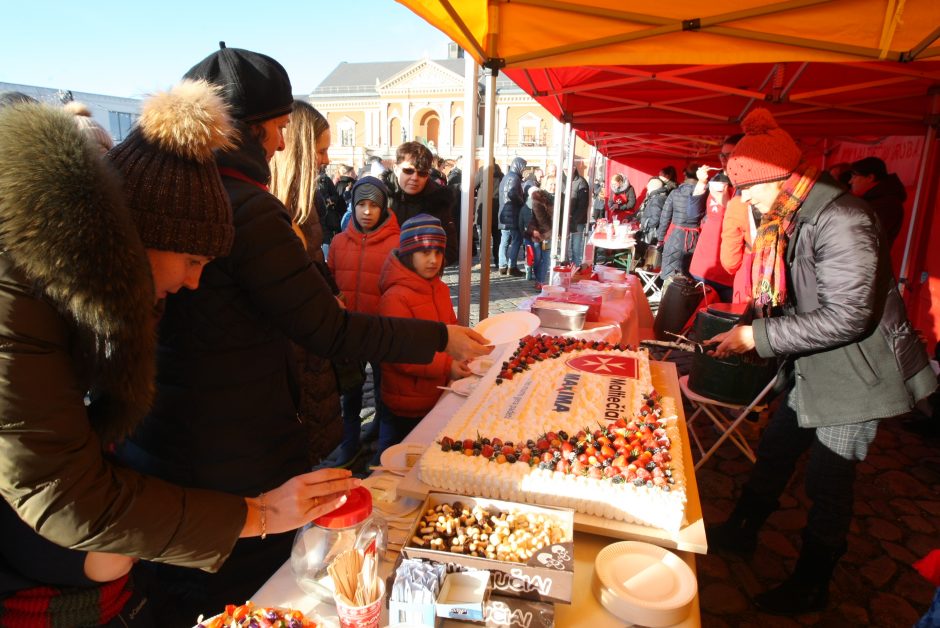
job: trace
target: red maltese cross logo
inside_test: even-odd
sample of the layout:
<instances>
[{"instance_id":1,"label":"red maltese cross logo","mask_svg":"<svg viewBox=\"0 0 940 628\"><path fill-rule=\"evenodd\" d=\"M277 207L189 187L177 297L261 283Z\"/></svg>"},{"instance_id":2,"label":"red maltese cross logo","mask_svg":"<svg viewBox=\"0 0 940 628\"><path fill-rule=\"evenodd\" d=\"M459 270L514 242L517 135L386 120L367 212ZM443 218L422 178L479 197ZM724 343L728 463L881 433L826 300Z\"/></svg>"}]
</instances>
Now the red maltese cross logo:
<instances>
[{"instance_id":1,"label":"red maltese cross logo","mask_svg":"<svg viewBox=\"0 0 940 628\"><path fill-rule=\"evenodd\" d=\"M592 354L575 357L566 361L566 365L573 369L588 373L613 377L618 377L636 378L638 367L636 358L626 356L606 354Z\"/></svg>"}]
</instances>

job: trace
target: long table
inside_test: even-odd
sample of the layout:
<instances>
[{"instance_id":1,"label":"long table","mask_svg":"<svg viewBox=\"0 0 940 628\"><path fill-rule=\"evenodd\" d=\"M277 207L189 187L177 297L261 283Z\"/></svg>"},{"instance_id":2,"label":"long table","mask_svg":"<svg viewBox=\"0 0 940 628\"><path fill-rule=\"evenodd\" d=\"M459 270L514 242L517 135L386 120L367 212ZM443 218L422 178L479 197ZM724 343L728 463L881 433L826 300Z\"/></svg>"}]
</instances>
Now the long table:
<instances>
[{"instance_id":1,"label":"long table","mask_svg":"<svg viewBox=\"0 0 940 628\"><path fill-rule=\"evenodd\" d=\"M671 549L695 571L695 553L705 553L707 549L700 503L675 366L671 363L651 362L654 387L676 400L679 425L682 441L682 454L687 477L687 523L676 536L648 527L606 520L576 513L575 522L575 585L572 605L555 604L556 627L589 625L593 628L622 627L625 623L602 607L591 591L594 560L599 551L614 540L610 538L612 531L616 537L646 541ZM304 593L294 580L289 564L284 564L252 598L256 604L292 607L307 613L314 613L329 626L337 617L332 603L320 601ZM466 399L453 393L445 393L434 408L402 442L430 445L450 418ZM399 494L421 495L429 487L414 486L415 476L410 476L399 483ZM696 595L689 617L678 626L700 627L699 599ZM383 560L379 572L386 576L391 570L391 563ZM502 344L493 350L500 355L511 352L512 348ZM445 622L445 626L463 626L467 624Z\"/></svg>"}]
</instances>

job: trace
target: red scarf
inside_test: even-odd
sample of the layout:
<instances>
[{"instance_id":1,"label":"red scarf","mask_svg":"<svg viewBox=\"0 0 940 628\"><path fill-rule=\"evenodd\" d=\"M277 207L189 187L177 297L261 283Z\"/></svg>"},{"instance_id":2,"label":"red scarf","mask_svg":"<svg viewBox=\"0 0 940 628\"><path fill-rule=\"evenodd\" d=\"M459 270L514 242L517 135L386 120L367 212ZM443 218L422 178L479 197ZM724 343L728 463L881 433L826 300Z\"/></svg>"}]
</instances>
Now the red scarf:
<instances>
[{"instance_id":1,"label":"red scarf","mask_svg":"<svg viewBox=\"0 0 940 628\"><path fill-rule=\"evenodd\" d=\"M763 215L755 237L753 249L753 259L751 267L753 292L752 294L755 313L767 315L771 308L785 304L787 300L785 253L788 241L795 227L796 214L817 180L818 172L814 166L801 165L785 182L770 211Z\"/></svg>"}]
</instances>

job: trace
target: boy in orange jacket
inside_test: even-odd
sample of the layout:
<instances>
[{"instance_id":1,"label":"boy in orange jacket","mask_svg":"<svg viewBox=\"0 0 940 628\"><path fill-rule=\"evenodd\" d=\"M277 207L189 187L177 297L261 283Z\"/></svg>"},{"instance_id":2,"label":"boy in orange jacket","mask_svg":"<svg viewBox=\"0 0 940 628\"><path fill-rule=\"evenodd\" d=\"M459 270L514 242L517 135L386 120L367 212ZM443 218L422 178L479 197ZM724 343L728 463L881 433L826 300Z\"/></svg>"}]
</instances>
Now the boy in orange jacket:
<instances>
[{"instance_id":1,"label":"boy in orange jacket","mask_svg":"<svg viewBox=\"0 0 940 628\"><path fill-rule=\"evenodd\" d=\"M426 319L452 324L456 321L449 290L440 277L446 246L446 233L438 219L427 214L420 214L405 221L401 229L399 247L387 257L380 281L381 295L378 312L384 316ZM401 441L433 407L442 393L437 387L446 385L449 380L468 376L470 372L465 362L456 362L444 352L438 352L431 363L422 365L394 363L382 363L381 394L383 408L376 459L388 447Z\"/></svg>"},{"instance_id":2,"label":"boy in orange jacket","mask_svg":"<svg viewBox=\"0 0 940 628\"><path fill-rule=\"evenodd\" d=\"M351 192L353 216L344 231L334 237L329 248L328 265L342 294L345 305L350 311L374 314L379 313L379 288L380 270L385 260L398 243L399 228L395 215L388 210L388 192L383 182L375 176L361 177L353 186ZM327 460L330 466L348 466L361 454L360 435L363 389L363 383L342 392L343 428L343 441ZM378 409L381 372L378 363L373 363L372 368L376 405ZM372 425L377 428L377 417Z\"/></svg>"}]
</instances>

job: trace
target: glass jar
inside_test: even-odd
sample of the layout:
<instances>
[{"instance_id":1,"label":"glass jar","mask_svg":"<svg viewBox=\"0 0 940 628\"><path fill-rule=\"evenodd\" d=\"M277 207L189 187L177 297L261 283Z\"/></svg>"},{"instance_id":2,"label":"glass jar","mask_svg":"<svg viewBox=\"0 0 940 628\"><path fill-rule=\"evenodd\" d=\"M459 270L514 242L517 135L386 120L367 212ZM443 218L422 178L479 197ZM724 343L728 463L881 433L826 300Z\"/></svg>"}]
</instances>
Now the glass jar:
<instances>
[{"instance_id":1,"label":"glass jar","mask_svg":"<svg viewBox=\"0 0 940 628\"><path fill-rule=\"evenodd\" d=\"M339 508L317 519L297 531L293 544L290 561L291 567L298 584L305 592L325 600L332 600L332 586L327 568L338 554L353 548L364 550L372 541L376 541L379 559L385 554L387 533L385 521L373 514L371 493L363 486L351 490L346 503Z\"/></svg>"}]
</instances>

